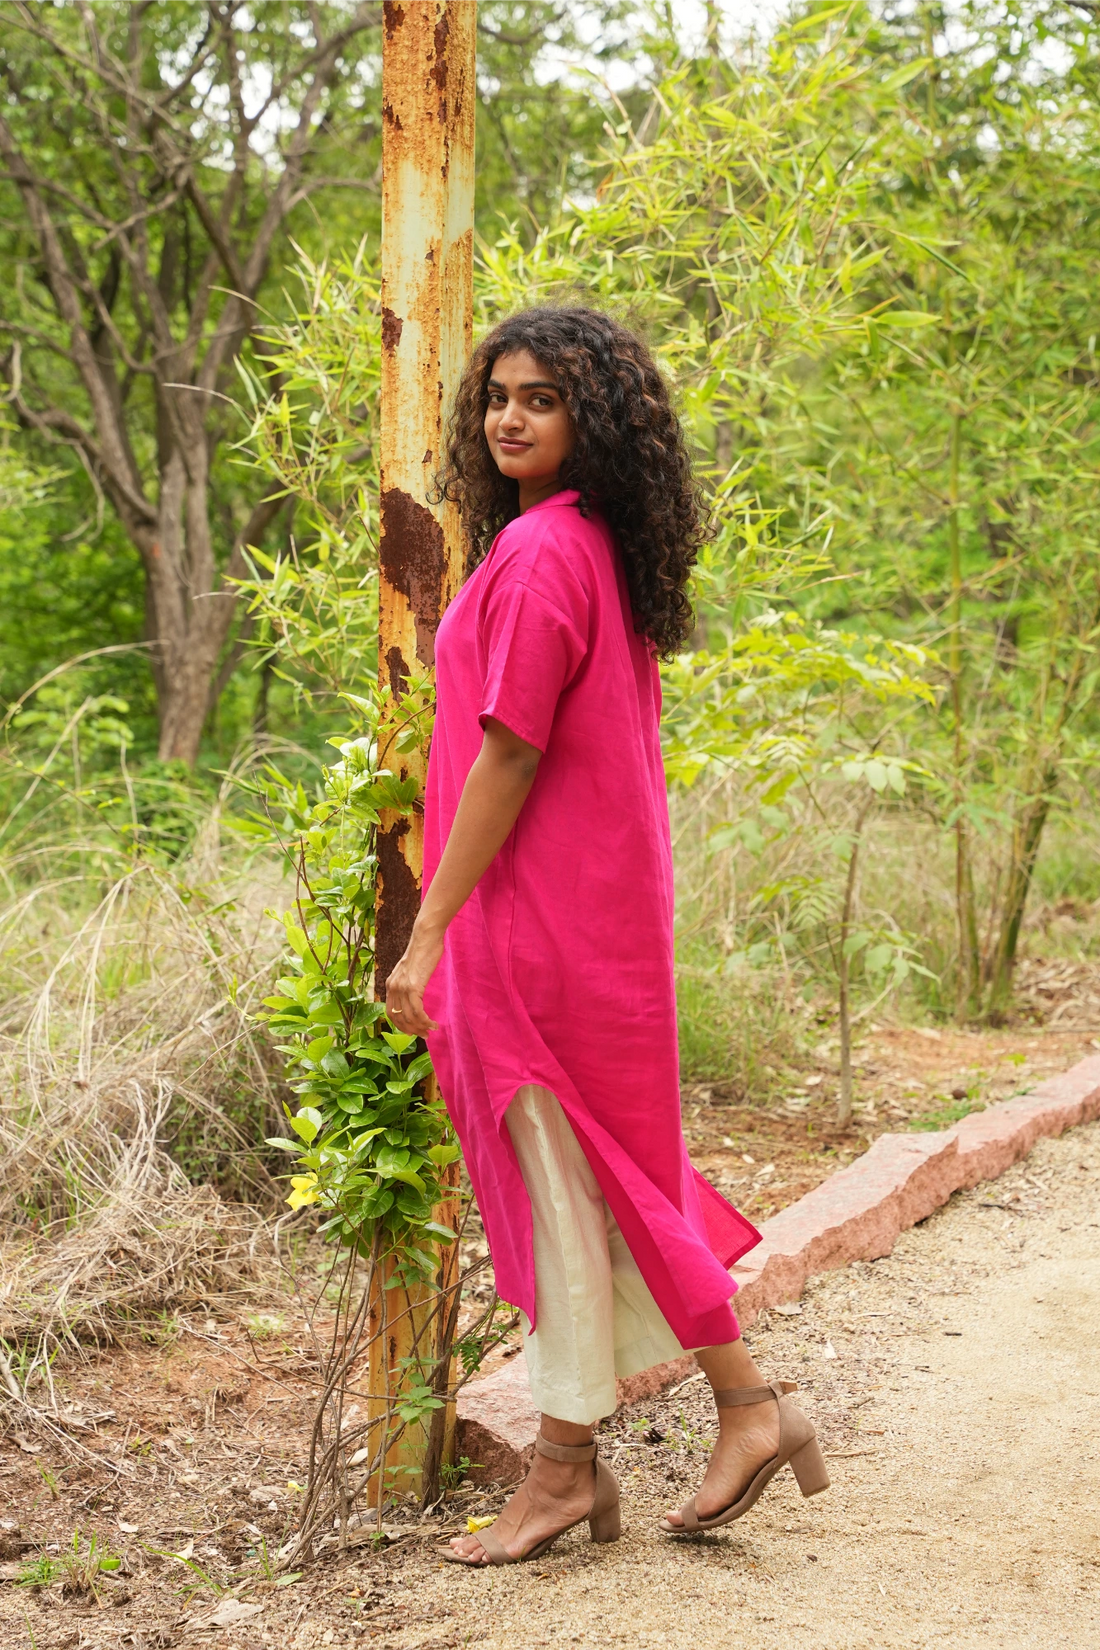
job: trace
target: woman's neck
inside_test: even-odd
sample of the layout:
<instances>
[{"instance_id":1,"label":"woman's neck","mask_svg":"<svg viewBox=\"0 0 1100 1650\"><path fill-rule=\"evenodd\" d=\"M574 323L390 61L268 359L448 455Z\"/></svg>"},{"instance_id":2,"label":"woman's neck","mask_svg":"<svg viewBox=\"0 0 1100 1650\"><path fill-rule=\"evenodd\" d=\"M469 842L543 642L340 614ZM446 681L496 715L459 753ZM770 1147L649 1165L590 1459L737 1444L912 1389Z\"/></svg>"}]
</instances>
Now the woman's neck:
<instances>
[{"instance_id":1,"label":"woman's neck","mask_svg":"<svg viewBox=\"0 0 1100 1650\"><path fill-rule=\"evenodd\" d=\"M551 478L545 479L533 478L530 482L519 480L518 506L521 514L533 506L542 502L563 489L558 474Z\"/></svg>"}]
</instances>

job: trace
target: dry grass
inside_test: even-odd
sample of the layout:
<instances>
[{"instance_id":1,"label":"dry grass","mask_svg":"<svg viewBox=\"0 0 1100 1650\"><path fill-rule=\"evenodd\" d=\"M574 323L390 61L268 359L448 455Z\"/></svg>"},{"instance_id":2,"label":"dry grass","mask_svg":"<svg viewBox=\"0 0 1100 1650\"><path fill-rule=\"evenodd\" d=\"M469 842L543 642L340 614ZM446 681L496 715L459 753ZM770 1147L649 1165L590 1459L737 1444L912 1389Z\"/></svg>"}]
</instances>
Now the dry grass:
<instances>
[{"instance_id":1,"label":"dry grass","mask_svg":"<svg viewBox=\"0 0 1100 1650\"><path fill-rule=\"evenodd\" d=\"M279 933L263 913L274 882L226 869L214 810L185 865L170 868L147 861L124 864L99 844L27 853L6 867L9 897L0 914L0 978L6 1010L0 1029L0 1142L5 1164L0 1197L0 1334L10 1343L102 1340L214 1295L254 1294L273 1259L269 1217L278 1193L256 1149L277 1106L269 1055L249 1019L255 1001L268 987ZM200 1178L224 1182L236 1196L229 1200Z\"/></svg>"},{"instance_id":2,"label":"dry grass","mask_svg":"<svg viewBox=\"0 0 1100 1650\"><path fill-rule=\"evenodd\" d=\"M824 821L789 797L783 805L793 828L779 834L763 827L764 840L715 848L715 833L727 824L761 823L759 807L735 779L722 778L671 799L677 880L678 979L681 1046L686 1077L728 1081L739 1097L762 1101L782 1088L785 1070L800 1067L835 1019L837 987L825 935L839 915L843 866L834 844L846 822L843 797L824 798L834 817ZM954 1017L956 942L952 837L918 808L916 797L873 816L865 830L857 889L856 926L908 944L929 975L914 974L899 988L879 996L878 983L855 976L855 1022L932 1023ZM1014 1021L1100 1026L1100 988L1093 959L1100 950L1100 827L1085 791L1048 824L1021 935ZM992 945L992 917L1003 872L1004 831L992 827L975 849L975 881L983 947ZM1075 983L1073 1008L1063 1001L1071 974Z\"/></svg>"}]
</instances>

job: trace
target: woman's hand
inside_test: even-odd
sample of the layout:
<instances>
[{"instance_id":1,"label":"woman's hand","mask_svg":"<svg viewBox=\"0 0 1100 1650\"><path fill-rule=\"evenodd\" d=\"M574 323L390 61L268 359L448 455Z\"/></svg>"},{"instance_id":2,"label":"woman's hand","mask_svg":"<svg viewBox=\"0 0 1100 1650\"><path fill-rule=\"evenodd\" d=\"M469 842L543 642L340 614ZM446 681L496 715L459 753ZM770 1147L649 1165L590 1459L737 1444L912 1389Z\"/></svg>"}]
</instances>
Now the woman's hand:
<instances>
[{"instance_id":1,"label":"woman's hand","mask_svg":"<svg viewBox=\"0 0 1100 1650\"><path fill-rule=\"evenodd\" d=\"M430 979L441 958L443 946L443 930L433 929L418 919L407 949L390 973L386 990L386 1005L389 1018L400 1032L422 1037L437 1027L424 1011L423 997Z\"/></svg>"}]
</instances>

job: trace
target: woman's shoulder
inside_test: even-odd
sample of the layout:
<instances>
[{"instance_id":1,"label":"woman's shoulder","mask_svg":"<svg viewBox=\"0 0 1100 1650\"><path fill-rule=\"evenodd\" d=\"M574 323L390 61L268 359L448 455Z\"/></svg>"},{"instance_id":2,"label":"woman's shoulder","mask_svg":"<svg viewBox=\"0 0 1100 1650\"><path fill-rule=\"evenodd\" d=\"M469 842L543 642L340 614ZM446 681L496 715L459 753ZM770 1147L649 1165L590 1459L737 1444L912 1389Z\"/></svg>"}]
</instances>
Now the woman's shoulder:
<instances>
[{"instance_id":1,"label":"woman's shoulder","mask_svg":"<svg viewBox=\"0 0 1100 1650\"><path fill-rule=\"evenodd\" d=\"M526 511L506 526L498 536L491 554L492 572L496 578L526 580L527 576L538 574L538 584L544 588L547 580L562 580L568 585L589 585L593 574L602 563L607 563L613 550L613 541L606 523L596 514L581 514L576 495L567 493L550 499Z\"/></svg>"}]
</instances>

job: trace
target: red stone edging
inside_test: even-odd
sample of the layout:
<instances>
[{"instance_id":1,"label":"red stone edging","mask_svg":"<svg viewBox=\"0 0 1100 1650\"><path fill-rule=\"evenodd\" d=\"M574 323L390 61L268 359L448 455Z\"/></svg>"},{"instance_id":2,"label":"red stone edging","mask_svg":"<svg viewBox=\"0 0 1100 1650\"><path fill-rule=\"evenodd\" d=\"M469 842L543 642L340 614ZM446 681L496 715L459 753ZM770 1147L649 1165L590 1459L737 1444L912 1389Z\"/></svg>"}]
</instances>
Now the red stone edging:
<instances>
[{"instance_id":1,"label":"red stone edging","mask_svg":"<svg viewBox=\"0 0 1100 1650\"><path fill-rule=\"evenodd\" d=\"M797 1298L809 1276L860 1259L876 1259L890 1253L899 1234L942 1206L955 1191L996 1177L1031 1150L1037 1139L1100 1117L1100 1057L1089 1057L1025 1095L992 1106L937 1134L883 1134L862 1157L762 1224L762 1242L731 1272L739 1286L735 1305L740 1324L747 1328L764 1309ZM527 1385L525 1363L519 1359L463 1390L458 1399L457 1453L475 1463L474 1475L490 1481L513 1482L527 1471L539 1422ZM620 1404L641 1401L684 1378L696 1368L693 1356L688 1355L617 1383Z\"/></svg>"}]
</instances>

